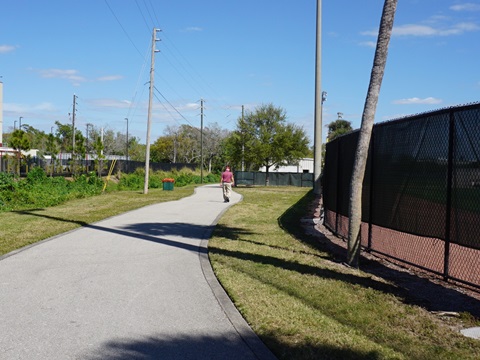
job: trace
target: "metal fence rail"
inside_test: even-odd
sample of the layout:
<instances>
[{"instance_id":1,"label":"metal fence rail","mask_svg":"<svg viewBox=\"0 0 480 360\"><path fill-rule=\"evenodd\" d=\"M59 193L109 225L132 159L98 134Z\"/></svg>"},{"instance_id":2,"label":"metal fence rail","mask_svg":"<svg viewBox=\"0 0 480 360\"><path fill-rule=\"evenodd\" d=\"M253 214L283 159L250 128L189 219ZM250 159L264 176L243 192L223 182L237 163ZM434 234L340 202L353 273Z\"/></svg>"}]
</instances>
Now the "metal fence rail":
<instances>
[{"instance_id":1,"label":"metal fence rail","mask_svg":"<svg viewBox=\"0 0 480 360\"><path fill-rule=\"evenodd\" d=\"M398 120L374 125L362 195L362 219L361 240L364 248L403 263L412 265L476 287L480 287L480 104L472 104L418 115ZM323 182L323 198L325 210L325 225L339 236L348 237L348 211L349 189L359 132L353 132L327 144Z\"/></svg>"}]
</instances>

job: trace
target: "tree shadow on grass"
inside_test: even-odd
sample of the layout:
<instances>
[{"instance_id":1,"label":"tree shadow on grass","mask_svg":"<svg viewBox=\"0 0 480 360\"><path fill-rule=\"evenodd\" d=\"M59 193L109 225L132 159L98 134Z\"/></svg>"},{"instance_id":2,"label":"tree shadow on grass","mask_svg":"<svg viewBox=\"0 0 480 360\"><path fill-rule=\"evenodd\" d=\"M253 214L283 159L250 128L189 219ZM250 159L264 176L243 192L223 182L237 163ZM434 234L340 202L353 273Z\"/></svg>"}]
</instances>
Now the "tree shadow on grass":
<instances>
[{"instance_id":1,"label":"tree shadow on grass","mask_svg":"<svg viewBox=\"0 0 480 360\"><path fill-rule=\"evenodd\" d=\"M266 265L270 265L283 270L293 271L301 274L317 276L321 278L341 281L345 283L349 283L353 285L359 285L366 288L370 288L389 293L397 294L398 290L395 286L371 278L359 276L353 274L345 273L329 269L312 266L271 256L267 256L263 255L215 248L209 248L209 253L217 254L222 256L240 259Z\"/></svg>"},{"instance_id":2,"label":"tree shadow on grass","mask_svg":"<svg viewBox=\"0 0 480 360\"><path fill-rule=\"evenodd\" d=\"M383 263L383 260L371 257L361 256L360 267L362 271L387 280L392 284L392 293L404 299L405 303L417 305L422 307L429 311L444 312L467 312L480 320L480 302L477 297L469 296L468 292L463 293L447 283L427 277L420 276L414 272L409 272ZM317 230L307 232L305 226L300 225L302 218L309 215L313 205L317 200L311 190L301 199L284 213L278 220L280 226L299 240L322 251L328 252L336 263L345 263L347 255L346 246L339 245L340 241L333 242L324 234Z\"/></svg>"}]
</instances>

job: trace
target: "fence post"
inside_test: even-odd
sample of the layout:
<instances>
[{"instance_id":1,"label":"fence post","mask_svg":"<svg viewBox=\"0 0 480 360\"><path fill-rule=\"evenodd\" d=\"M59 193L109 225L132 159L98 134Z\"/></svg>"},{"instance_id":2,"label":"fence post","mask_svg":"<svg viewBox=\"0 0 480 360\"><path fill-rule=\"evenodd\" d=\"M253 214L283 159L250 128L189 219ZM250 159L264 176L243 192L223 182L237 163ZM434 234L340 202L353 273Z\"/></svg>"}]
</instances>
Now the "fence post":
<instances>
[{"instance_id":1,"label":"fence post","mask_svg":"<svg viewBox=\"0 0 480 360\"><path fill-rule=\"evenodd\" d=\"M446 208L445 237L444 260L444 272L443 274L444 280L448 280L449 276L449 260L450 256L451 226L451 216L452 198L453 176L453 172L455 133L454 112L452 109L449 114L449 142L448 146L447 179L447 191Z\"/></svg>"}]
</instances>

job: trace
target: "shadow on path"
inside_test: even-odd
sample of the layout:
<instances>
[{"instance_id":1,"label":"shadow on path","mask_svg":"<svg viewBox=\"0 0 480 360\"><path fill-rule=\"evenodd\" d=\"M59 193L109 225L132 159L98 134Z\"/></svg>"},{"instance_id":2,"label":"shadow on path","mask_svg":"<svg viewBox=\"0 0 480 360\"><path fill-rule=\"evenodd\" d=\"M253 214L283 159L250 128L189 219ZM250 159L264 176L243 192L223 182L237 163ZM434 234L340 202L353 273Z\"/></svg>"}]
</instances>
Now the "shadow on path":
<instances>
[{"instance_id":1,"label":"shadow on path","mask_svg":"<svg viewBox=\"0 0 480 360\"><path fill-rule=\"evenodd\" d=\"M157 335L141 339L115 339L103 344L100 348L93 349L90 354L85 354L81 359L90 360L129 360L133 359L152 360L179 360L240 360L259 359L255 357L246 357L245 352L237 350L242 344L226 337L178 335L174 336ZM338 359L373 360L382 358L375 351L360 353L344 348L338 348L328 345L317 344L307 347L302 344L297 346L290 346L289 354L295 354L297 358L318 358L320 353L322 359ZM267 336L267 342L276 342L274 337Z\"/></svg>"},{"instance_id":2,"label":"shadow on path","mask_svg":"<svg viewBox=\"0 0 480 360\"><path fill-rule=\"evenodd\" d=\"M137 239L153 242L196 252L206 253L207 249L200 247L200 243L186 243L168 239L165 237L174 236L199 240L208 239L215 228L215 225L202 225L177 222L169 223L141 223L131 224L120 228L106 227L95 224L90 224L83 221L74 220L38 213L44 209L32 209L28 210L16 211L16 213L21 214L41 217L52 220L77 224L82 227L116 234ZM236 237L246 233L244 229L236 228L226 228L217 224L216 228L221 230L226 231L230 234L237 234Z\"/></svg>"}]
</instances>

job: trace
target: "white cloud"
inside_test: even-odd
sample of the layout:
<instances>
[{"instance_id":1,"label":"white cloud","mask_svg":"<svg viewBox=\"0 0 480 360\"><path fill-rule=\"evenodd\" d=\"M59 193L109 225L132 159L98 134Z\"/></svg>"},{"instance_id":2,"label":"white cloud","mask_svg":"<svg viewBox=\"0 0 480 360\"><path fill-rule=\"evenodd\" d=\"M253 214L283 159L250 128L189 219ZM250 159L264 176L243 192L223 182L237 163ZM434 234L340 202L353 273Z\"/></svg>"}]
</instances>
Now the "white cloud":
<instances>
[{"instance_id":1,"label":"white cloud","mask_svg":"<svg viewBox=\"0 0 480 360\"><path fill-rule=\"evenodd\" d=\"M19 113L28 111L29 107L26 106L22 104L12 103L4 103L3 106L5 112L12 113Z\"/></svg>"},{"instance_id":2,"label":"white cloud","mask_svg":"<svg viewBox=\"0 0 480 360\"><path fill-rule=\"evenodd\" d=\"M416 24L407 24L394 27L392 31L392 36L409 36L422 37L441 36L445 36L460 35L467 32L471 32L480 30L480 26L474 23L468 22L463 22L461 23L455 24L449 27L443 28L426 25ZM361 33L362 35L371 36L377 36L379 31L371 31L366 31Z\"/></svg>"},{"instance_id":3,"label":"white cloud","mask_svg":"<svg viewBox=\"0 0 480 360\"><path fill-rule=\"evenodd\" d=\"M441 15L434 15L422 22L413 24L394 25L392 32L392 36L404 36L422 37L445 36L452 36L480 30L480 26L474 22L464 22L452 23L449 17ZM480 4L465 3L457 5L451 7L452 10L459 11L480 11ZM373 30L365 31L361 33L361 35L378 37L378 29Z\"/></svg>"},{"instance_id":4,"label":"white cloud","mask_svg":"<svg viewBox=\"0 0 480 360\"><path fill-rule=\"evenodd\" d=\"M67 80L71 82L73 86L78 86L82 83L96 81L101 82L121 80L124 77L120 75L112 75L102 76L97 78L93 80L85 77L81 75L79 71L74 69L54 69L42 69L38 70L30 69L39 73L42 78L48 78L52 79L54 78Z\"/></svg>"},{"instance_id":5,"label":"white cloud","mask_svg":"<svg viewBox=\"0 0 480 360\"><path fill-rule=\"evenodd\" d=\"M196 110L200 108L200 105L197 103L188 103L183 106L181 106L181 108L191 110Z\"/></svg>"},{"instance_id":6,"label":"white cloud","mask_svg":"<svg viewBox=\"0 0 480 360\"><path fill-rule=\"evenodd\" d=\"M16 46L8 45L0 45L0 54L2 54L12 52L17 48Z\"/></svg>"},{"instance_id":7,"label":"white cloud","mask_svg":"<svg viewBox=\"0 0 480 360\"><path fill-rule=\"evenodd\" d=\"M65 79L69 81L74 85L78 85L83 82L85 82L88 80L84 77L79 75L79 71L71 69L67 70L61 69L43 69L38 71L41 77L46 78L56 78Z\"/></svg>"},{"instance_id":8,"label":"white cloud","mask_svg":"<svg viewBox=\"0 0 480 360\"><path fill-rule=\"evenodd\" d=\"M367 47L376 48L376 42L374 41L366 41L364 42L360 42L359 45Z\"/></svg>"},{"instance_id":9,"label":"white cloud","mask_svg":"<svg viewBox=\"0 0 480 360\"><path fill-rule=\"evenodd\" d=\"M454 11L480 11L480 4L470 3L463 3L465 4L460 4L451 6L450 9Z\"/></svg>"},{"instance_id":10,"label":"white cloud","mask_svg":"<svg viewBox=\"0 0 480 360\"><path fill-rule=\"evenodd\" d=\"M106 76L100 77L95 80L99 81L114 81L119 80L123 78L123 76L119 75L109 75L111 76Z\"/></svg>"},{"instance_id":11,"label":"white cloud","mask_svg":"<svg viewBox=\"0 0 480 360\"><path fill-rule=\"evenodd\" d=\"M127 100L105 99L95 99L91 100L87 100L88 104L94 107L105 108L117 108L122 109L129 108L131 103L131 102Z\"/></svg>"},{"instance_id":12,"label":"white cloud","mask_svg":"<svg viewBox=\"0 0 480 360\"><path fill-rule=\"evenodd\" d=\"M393 104L405 105L416 104L414 105L422 104L426 104L430 105L435 104L439 104L443 102L441 99L439 99L432 97L428 97L423 99L416 97L412 97L414 98L401 99L393 101Z\"/></svg>"},{"instance_id":13,"label":"white cloud","mask_svg":"<svg viewBox=\"0 0 480 360\"><path fill-rule=\"evenodd\" d=\"M17 116L21 115L28 118L33 116L34 117L41 117L37 114L40 112L54 112L58 109L51 103L47 102L36 104L31 105L15 103L4 103L4 111L11 116Z\"/></svg>"},{"instance_id":14,"label":"white cloud","mask_svg":"<svg viewBox=\"0 0 480 360\"><path fill-rule=\"evenodd\" d=\"M438 30L430 26L410 24L399 26L394 27L392 34L394 36L431 36L438 35Z\"/></svg>"},{"instance_id":15,"label":"white cloud","mask_svg":"<svg viewBox=\"0 0 480 360\"><path fill-rule=\"evenodd\" d=\"M57 110L55 106L52 103L46 102L35 105L33 108L33 110L44 111L53 112Z\"/></svg>"},{"instance_id":16,"label":"white cloud","mask_svg":"<svg viewBox=\"0 0 480 360\"><path fill-rule=\"evenodd\" d=\"M203 28L199 27L188 27L184 29L183 28L182 32L199 32L203 31Z\"/></svg>"}]
</instances>

